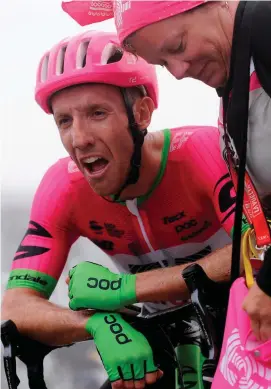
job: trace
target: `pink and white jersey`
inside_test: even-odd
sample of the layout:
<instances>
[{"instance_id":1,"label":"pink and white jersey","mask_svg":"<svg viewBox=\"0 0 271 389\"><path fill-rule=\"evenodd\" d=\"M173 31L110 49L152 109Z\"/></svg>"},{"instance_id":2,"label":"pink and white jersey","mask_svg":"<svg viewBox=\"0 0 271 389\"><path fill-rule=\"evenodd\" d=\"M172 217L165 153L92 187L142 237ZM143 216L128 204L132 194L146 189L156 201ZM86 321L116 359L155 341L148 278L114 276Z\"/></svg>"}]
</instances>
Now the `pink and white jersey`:
<instances>
[{"instance_id":1,"label":"pink and white jersey","mask_svg":"<svg viewBox=\"0 0 271 389\"><path fill-rule=\"evenodd\" d=\"M250 72L251 75L250 80L249 115L248 132L247 169L252 179L261 198L271 194L271 112L271 99L263 89L260 84L256 74L253 62L252 61ZM224 158L225 156L225 144L222 137L224 133L223 120L223 105L221 100L218 125L221 135L221 145ZM231 141L232 150L235 151L232 140Z\"/></svg>"},{"instance_id":2,"label":"pink and white jersey","mask_svg":"<svg viewBox=\"0 0 271 389\"><path fill-rule=\"evenodd\" d=\"M194 261L229 243L233 223L235 207L235 193L226 166L220 154L218 129L211 127L192 126L163 131L164 137L161 166L153 186L146 195L125 202L113 203L107 201L95 193L70 158L61 159L49 169L41 181L33 202L29 227L15 255L7 288L22 287L34 288L49 298L64 267L71 245L81 236L88 238L110 256L121 272L136 273L160 267L171 266ZM88 260L95 261L90 251Z\"/></svg>"}]
</instances>

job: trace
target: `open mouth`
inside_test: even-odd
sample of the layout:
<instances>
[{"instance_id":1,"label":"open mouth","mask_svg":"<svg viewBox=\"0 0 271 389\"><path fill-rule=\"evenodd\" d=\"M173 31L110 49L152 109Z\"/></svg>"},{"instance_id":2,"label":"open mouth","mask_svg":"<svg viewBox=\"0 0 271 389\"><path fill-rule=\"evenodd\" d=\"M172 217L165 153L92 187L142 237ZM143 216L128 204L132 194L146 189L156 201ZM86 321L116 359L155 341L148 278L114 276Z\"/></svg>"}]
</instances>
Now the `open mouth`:
<instances>
[{"instance_id":1,"label":"open mouth","mask_svg":"<svg viewBox=\"0 0 271 389\"><path fill-rule=\"evenodd\" d=\"M104 171L107 166L109 162L105 159L101 157L89 157L83 161L83 164L86 169L90 175L96 175L100 174Z\"/></svg>"}]
</instances>

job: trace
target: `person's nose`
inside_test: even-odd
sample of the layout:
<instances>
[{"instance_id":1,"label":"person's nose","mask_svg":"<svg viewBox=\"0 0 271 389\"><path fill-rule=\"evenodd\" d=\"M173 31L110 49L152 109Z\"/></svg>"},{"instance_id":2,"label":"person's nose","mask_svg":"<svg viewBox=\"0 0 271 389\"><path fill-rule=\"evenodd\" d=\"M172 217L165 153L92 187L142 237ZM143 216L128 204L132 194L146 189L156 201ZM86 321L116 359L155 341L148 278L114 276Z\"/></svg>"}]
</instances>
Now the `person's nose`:
<instances>
[{"instance_id":1,"label":"person's nose","mask_svg":"<svg viewBox=\"0 0 271 389\"><path fill-rule=\"evenodd\" d=\"M83 118L77 117L78 118L74 118L72 127L71 131L72 143L73 148L83 149L90 145L94 144L94 141L93 132L91 128L90 124L87 118Z\"/></svg>"},{"instance_id":2,"label":"person's nose","mask_svg":"<svg viewBox=\"0 0 271 389\"><path fill-rule=\"evenodd\" d=\"M186 77L187 76L187 72L190 65L189 63L184 61L180 60L174 58L167 61L166 69L177 79L180 80Z\"/></svg>"}]
</instances>

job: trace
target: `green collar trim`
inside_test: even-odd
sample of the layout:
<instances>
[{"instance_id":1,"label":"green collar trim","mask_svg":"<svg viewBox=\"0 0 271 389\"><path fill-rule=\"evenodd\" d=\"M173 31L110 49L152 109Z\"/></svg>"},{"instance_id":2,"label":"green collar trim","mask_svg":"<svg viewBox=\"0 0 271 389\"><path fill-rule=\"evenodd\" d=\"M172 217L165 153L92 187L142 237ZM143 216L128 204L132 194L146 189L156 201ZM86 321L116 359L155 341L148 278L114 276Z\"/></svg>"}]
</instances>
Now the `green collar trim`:
<instances>
[{"instance_id":1,"label":"green collar trim","mask_svg":"<svg viewBox=\"0 0 271 389\"><path fill-rule=\"evenodd\" d=\"M167 163L167 162L169 151L170 144L171 134L169 129L165 129L163 132L164 136L164 143L162 151L162 155L160 167L159 171L153 184L148 192L144 195L137 197L137 204L138 206L148 199L159 184L161 181L163 177ZM115 202L121 204L126 206L126 201L119 200ZM115 198L112 195L111 198Z\"/></svg>"}]
</instances>

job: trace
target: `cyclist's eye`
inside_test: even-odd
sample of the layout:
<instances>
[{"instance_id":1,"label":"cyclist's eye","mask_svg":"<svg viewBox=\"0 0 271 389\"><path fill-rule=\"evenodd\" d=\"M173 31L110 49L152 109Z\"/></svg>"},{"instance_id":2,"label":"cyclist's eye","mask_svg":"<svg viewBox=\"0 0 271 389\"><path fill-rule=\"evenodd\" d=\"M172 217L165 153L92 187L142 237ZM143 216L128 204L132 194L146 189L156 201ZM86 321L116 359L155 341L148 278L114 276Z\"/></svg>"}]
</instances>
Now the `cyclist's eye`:
<instances>
[{"instance_id":1,"label":"cyclist's eye","mask_svg":"<svg viewBox=\"0 0 271 389\"><path fill-rule=\"evenodd\" d=\"M96 118L100 119L104 117L105 117L106 113L103 111L99 110L95 110L93 113L94 118Z\"/></svg>"}]
</instances>

